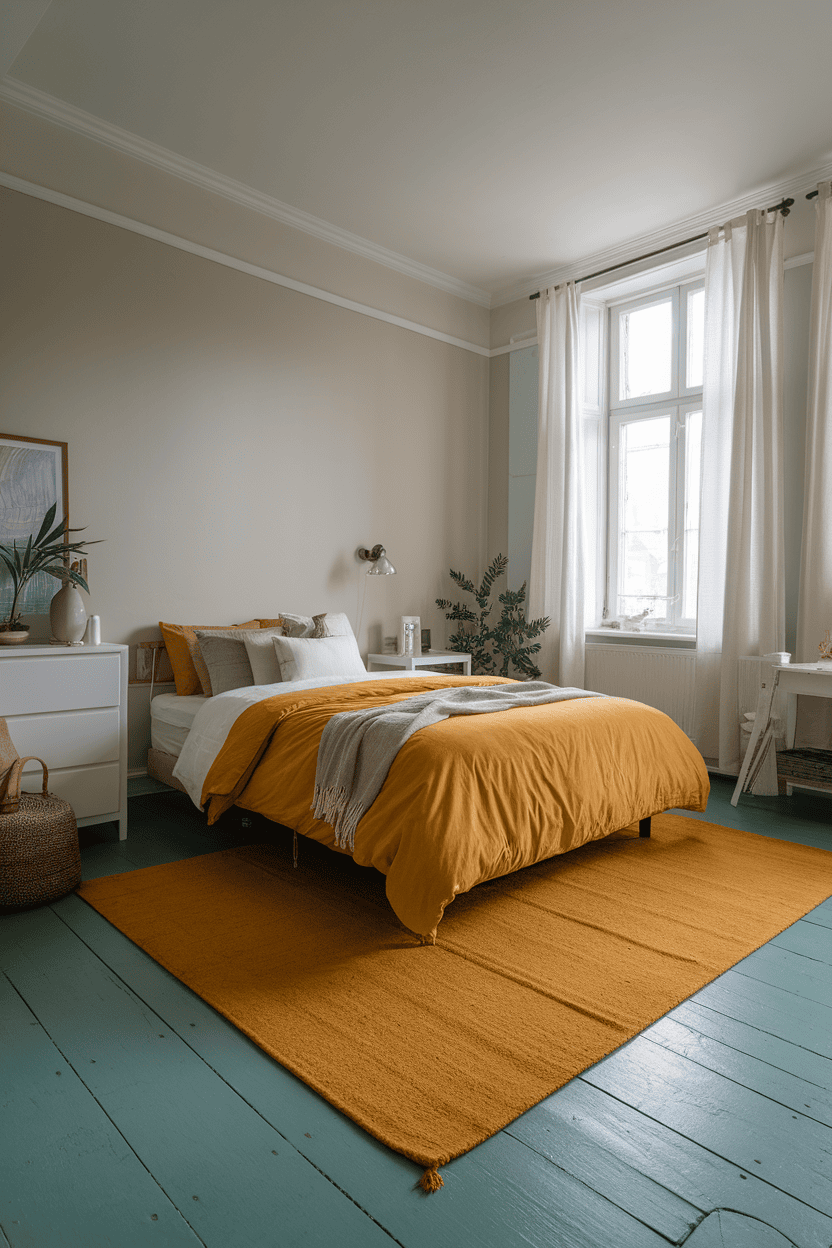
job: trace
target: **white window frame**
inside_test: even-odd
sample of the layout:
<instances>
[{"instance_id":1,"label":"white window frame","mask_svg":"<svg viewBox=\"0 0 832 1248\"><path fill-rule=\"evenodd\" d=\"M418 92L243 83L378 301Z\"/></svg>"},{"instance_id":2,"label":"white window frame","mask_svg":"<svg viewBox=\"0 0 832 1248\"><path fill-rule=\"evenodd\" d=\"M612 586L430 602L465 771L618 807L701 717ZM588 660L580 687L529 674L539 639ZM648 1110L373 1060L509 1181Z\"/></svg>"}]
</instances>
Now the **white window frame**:
<instances>
[{"instance_id":1,"label":"white window frame","mask_svg":"<svg viewBox=\"0 0 832 1248\"><path fill-rule=\"evenodd\" d=\"M626 423L651 416L670 415L672 428L668 504L668 575L666 616L656 615L647 630L696 636L696 618L682 616L685 539L684 517L688 414L702 409L702 388L687 386L688 294L705 286L702 277L670 287L666 282L633 298L608 303L609 327L608 495L607 553L607 578L604 617L620 618L628 612L619 612L619 577L622 507L620 473L621 428ZM621 314L636 308L669 300L672 310L671 387L663 393L620 399Z\"/></svg>"}]
</instances>

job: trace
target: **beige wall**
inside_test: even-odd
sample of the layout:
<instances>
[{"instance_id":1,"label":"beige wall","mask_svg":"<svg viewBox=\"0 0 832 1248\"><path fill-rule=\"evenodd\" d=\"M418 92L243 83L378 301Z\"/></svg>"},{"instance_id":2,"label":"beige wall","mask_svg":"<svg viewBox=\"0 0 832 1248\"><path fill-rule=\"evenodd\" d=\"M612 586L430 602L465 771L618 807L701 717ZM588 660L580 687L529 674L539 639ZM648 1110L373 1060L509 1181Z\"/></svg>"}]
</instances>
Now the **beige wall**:
<instances>
[{"instance_id":1,"label":"beige wall","mask_svg":"<svg viewBox=\"0 0 832 1248\"><path fill-rule=\"evenodd\" d=\"M105 543L89 552L90 610L100 615L104 639L131 643L158 636L157 621L223 623L286 611L344 610L357 625L361 590L367 589L360 648L377 650L402 613L420 614L441 643L446 625L433 600L450 589L447 568L477 569L485 555L488 418L488 360L482 356L288 290L26 195L0 189L4 284L0 354L0 428L6 433L66 441L69 445L69 495L72 521ZM140 767L147 740L147 692L131 687L131 766ZM354 550L381 540L399 575L367 580ZM46 619L33 621L44 636Z\"/></svg>"},{"instance_id":2,"label":"beige wall","mask_svg":"<svg viewBox=\"0 0 832 1248\"><path fill-rule=\"evenodd\" d=\"M171 234L195 244L419 324L485 348L489 346L490 314L488 309L285 224L247 204L234 201L158 167L0 101L3 172Z\"/></svg>"}]
</instances>

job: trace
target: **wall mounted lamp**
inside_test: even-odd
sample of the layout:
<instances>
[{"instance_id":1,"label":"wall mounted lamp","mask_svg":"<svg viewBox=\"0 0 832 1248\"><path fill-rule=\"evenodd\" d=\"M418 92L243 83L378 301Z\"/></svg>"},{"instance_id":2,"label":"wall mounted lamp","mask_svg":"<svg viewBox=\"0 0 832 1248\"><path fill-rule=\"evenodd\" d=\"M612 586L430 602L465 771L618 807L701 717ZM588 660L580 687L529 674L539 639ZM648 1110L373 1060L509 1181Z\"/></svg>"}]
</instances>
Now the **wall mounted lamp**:
<instances>
[{"instance_id":1,"label":"wall mounted lamp","mask_svg":"<svg viewBox=\"0 0 832 1248\"><path fill-rule=\"evenodd\" d=\"M367 570L367 575L390 575L396 573L396 569L387 558L384 547L379 543L370 549L360 547L357 552L359 558L370 562L371 566Z\"/></svg>"}]
</instances>

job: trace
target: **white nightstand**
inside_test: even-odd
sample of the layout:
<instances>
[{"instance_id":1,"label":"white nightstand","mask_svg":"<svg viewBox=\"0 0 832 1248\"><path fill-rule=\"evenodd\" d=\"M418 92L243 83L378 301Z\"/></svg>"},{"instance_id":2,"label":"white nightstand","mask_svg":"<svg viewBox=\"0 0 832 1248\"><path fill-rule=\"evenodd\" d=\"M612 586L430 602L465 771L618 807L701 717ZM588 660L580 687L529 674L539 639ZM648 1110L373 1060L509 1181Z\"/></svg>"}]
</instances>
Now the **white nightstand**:
<instances>
[{"instance_id":1,"label":"white nightstand","mask_svg":"<svg viewBox=\"0 0 832 1248\"><path fill-rule=\"evenodd\" d=\"M97 646L24 646L0 648L0 712L7 721L12 741L21 756L32 755L43 759L49 770L48 789L71 803L79 826L117 821L121 841L127 837L127 645L102 644ZM25 766L23 789L39 790L41 770L36 763Z\"/></svg>"},{"instance_id":2,"label":"white nightstand","mask_svg":"<svg viewBox=\"0 0 832 1248\"><path fill-rule=\"evenodd\" d=\"M471 676L471 654L456 652L430 651L419 655L411 655L384 653L380 654L372 653L368 654L368 670L382 670L386 667L392 667L412 671L422 667L451 664L462 663L463 667L463 674Z\"/></svg>"}]
</instances>

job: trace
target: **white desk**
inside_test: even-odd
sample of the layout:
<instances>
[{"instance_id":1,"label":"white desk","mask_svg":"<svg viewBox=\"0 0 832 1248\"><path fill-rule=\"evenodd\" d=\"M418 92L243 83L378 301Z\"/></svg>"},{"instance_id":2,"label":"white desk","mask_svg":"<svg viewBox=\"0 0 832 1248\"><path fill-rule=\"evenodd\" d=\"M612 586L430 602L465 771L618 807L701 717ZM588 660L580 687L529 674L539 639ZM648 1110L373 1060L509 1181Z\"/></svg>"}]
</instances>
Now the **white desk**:
<instances>
[{"instance_id":1,"label":"white desk","mask_svg":"<svg viewBox=\"0 0 832 1248\"><path fill-rule=\"evenodd\" d=\"M773 673L773 679L765 677L762 684L754 728L731 801L736 806L741 792L753 783L755 774L767 748L773 748L771 715L775 696L779 689L786 697L786 721L785 742L786 750L794 747L797 713L797 699L800 694L832 698L832 663L824 662L778 665L763 670Z\"/></svg>"},{"instance_id":2,"label":"white desk","mask_svg":"<svg viewBox=\"0 0 832 1248\"><path fill-rule=\"evenodd\" d=\"M797 711L797 698L799 694L832 698L832 662L825 663L793 664L775 667L776 682L775 687L786 695L786 732L785 741L787 750L793 748L795 736Z\"/></svg>"},{"instance_id":3,"label":"white desk","mask_svg":"<svg viewBox=\"0 0 832 1248\"><path fill-rule=\"evenodd\" d=\"M411 655L387 653L368 653L368 670L373 671L390 667L413 671L423 667L461 663L464 675L471 676L471 654L459 652L430 651L417 655Z\"/></svg>"}]
</instances>

